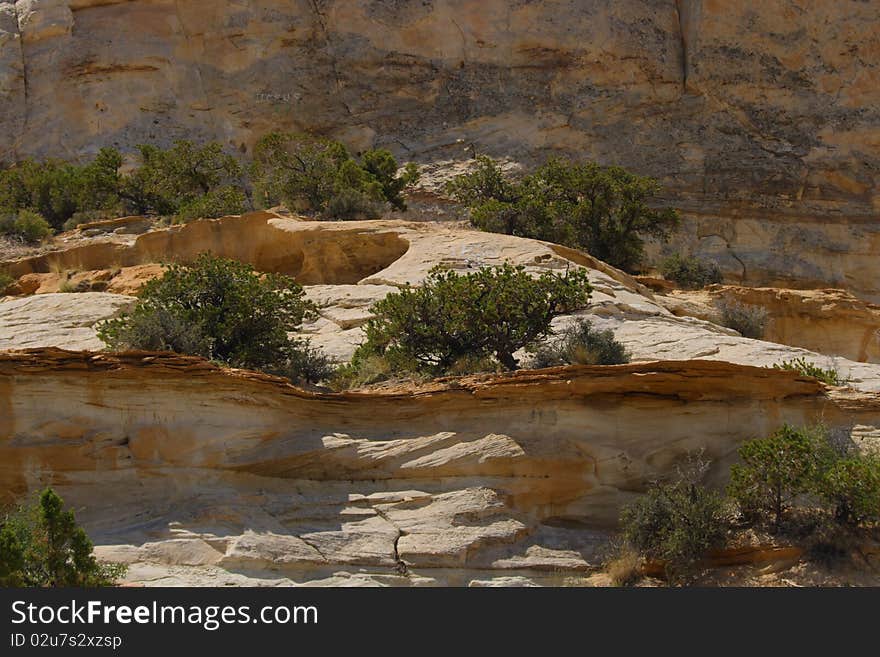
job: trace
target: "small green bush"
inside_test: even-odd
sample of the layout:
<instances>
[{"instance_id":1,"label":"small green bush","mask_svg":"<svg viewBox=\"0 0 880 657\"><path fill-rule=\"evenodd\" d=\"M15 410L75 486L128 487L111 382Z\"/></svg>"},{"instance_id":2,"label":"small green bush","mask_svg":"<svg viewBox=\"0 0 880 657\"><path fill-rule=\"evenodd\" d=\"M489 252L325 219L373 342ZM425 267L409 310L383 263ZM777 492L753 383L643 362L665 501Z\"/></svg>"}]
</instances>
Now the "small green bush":
<instances>
[{"instance_id":1,"label":"small green bush","mask_svg":"<svg viewBox=\"0 0 880 657\"><path fill-rule=\"evenodd\" d=\"M0 587L92 587L111 586L125 574L126 568L120 565L99 563L93 555L93 545L83 529L77 525L73 512L64 510L63 500L51 489L46 489L40 496L38 503L31 507L23 507L5 517L0 525Z\"/></svg>"},{"instance_id":2,"label":"small green bush","mask_svg":"<svg viewBox=\"0 0 880 657\"><path fill-rule=\"evenodd\" d=\"M555 158L519 180L512 180L504 175L496 161L480 156L473 172L456 177L447 186L447 192L469 208L472 223L482 230L550 241L581 249L614 266L630 271L638 267L644 258L644 238L667 239L679 220L677 212L670 208L655 209L653 202L661 188L655 180L633 174L620 167L603 167L593 163L575 163Z\"/></svg>"},{"instance_id":3,"label":"small green bush","mask_svg":"<svg viewBox=\"0 0 880 657\"><path fill-rule=\"evenodd\" d=\"M305 341L290 338L288 333L298 330L304 320L313 318L317 310L305 297L302 288L291 279L276 274L260 275L243 263L203 254L190 265L171 265L162 278L151 280L144 288L131 313L100 323L97 335L112 349L166 350L202 356L235 367L249 368L301 380L314 381L329 374L327 360Z\"/></svg>"},{"instance_id":4,"label":"small green bush","mask_svg":"<svg viewBox=\"0 0 880 657\"><path fill-rule=\"evenodd\" d=\"M4 235L28 244L39 243L52 235L52 228L44 218L35 212L25 209L21 209L17 213L0 217L0 235Z\"/></svg>"},{"instance_id":5,"label":"small green bush","mask_svg":"<svg viewBox=\"0 0 880 657\"><path fill-rule=\"evenodd\" d=\"M872 454L848 453L832 461L829 466L823 469L817 481L816 488L822 499L831 506L836 520L842 525L853 526L880 521L880 456Z\"/></svg>"},{"instance_id":6,"label":"small green bush","mask_svg":"<svg viewBox=\"0 0 880 657\"><path fill-rule=\"evenodd\" d=\"M191 199L181 204L176 215L177 219L182 222L198 219L206 219L241 214L247 210L248 203L245 194L241 190L231 186L224 186L210 191L203 195Z\"/></svg>"},{"instance_id":7,"label":"small green bush","mask_svg":"<svg viewBox=\"0 0 880 657\"><path fill-rule=\"evenodd\" d=\"M446 373L464 357L475 361L492 358L505 369L517 368L514 352L550 334L552 319L557 315L583 307L589 298L590 290L585 271L575 270L562 275L546 273L535 279L522 268L506 264L465 274L434 268L420 288L406 287L378 302L372 308L373 316L364 326L366 341L356 352L352 363L367 362L367 356L382 356L392 371L438 375Z\"/></svg>"},{"instance_id":8,"label":"small green bush","mask_svg":"<svg viewBox=\"0 0 880 657\"><path fill-rule=\"evenodd\" d=\"M708 285L722 283L722 275L716 263L708 263L693 257L687 257L677 254L665 259L661 265L661 272L665 279L675 282L680 287L686 289L700 289Z\"/></svg>"},{"instance_id":9,"label":"small green bush","mask_svg":"<svg viewBox=\"0 0 880 657\"><path fill-rule=\"evenodd\" d=\"M313 212L327 219L367 219L379 217L387 202L393 209L404 210L406 206L402 194L404 190L418 181L418 171L416 165L408 164L400 174L397 162L389 152L384 150L369 150L363 156L361 162L356 161L341 143L306 134L286 133L270 133L261 138L255 148L251 170L256 196L261 206L266 207L282 202L293 209Z\"/></svg>"},{"instance_id":10,"label":"small green bush","mask_svg":"<svg viewBox=\"0 0 880 657\"><path fill-rule=\"evenodd\" d=\"M4 296L9 286L16 280L6 272L0 270L0 296Z\"/></svg>"},{"instance_id":11,"label":"small green bush","mask_svg":"<svg viewBox=\"0 0 880 657\"><path fill-rule=\"evenodd\" d=\"M782 362L773 365L774 369L788 370L797 372L802 375L815 378L829 385L838 386L846 384L846 379L842 377L833 369L824 369L808 361L803 357Z\"/></svg>"},{"instance_id":12,"label":"small green bush","mask_svg":"<svg viewBox=\"0 0 880 657\"><path fill-rule=\"evenodd\" d=\"M781 524L784 514L797 499L811 490L822 468L823 459L827 458L828 450L827 432L820 426L797 428L787 425L767 437L752 440L743 444L738 451L742 463L732 465L728 494L738 505L743 516L757 520L771 518L777 529Z\"/></svg>"},{"instance_id":13,"label":"small green bush","mask_svg":"<svg viewBox=\"0 0 880 657\"><path fill-rule=\"evenodd\" d=\"M542 368L568 364L605 365L623 364L629 362L629 356L624 346L616 340L611 330L595 330L589 320L580 319L565 330L557 340L539 347L535 352L531 366L537 368Z\"/></svg>"},{"instance_id":14,"label":"small green bush","mask_svg":"<svg viewBox=\"0 0 880 657\"><path fill-rule=\"evenodd\" d=\"M745 337L755 339L763 338L769 312L759 306L747 305L735 301L723 300L718 305L722 320L722 325L735 330Z\"/></svg>"},{"instance_id":15,"label":"small green bush","mask_svg":"<svg viewBox=\"0 0 880 657\"><path fill-rule=\"evenodd\" d=\"M152 145L138 145L140 166L119 182L119 195L129 210L138 214L174 215L184 211L190 219L193 214L203 210L225 213L226 208L242 199L242 168L233 156L224 152L220 144L213 142L199 146L187 140L177 140L171 148L162 149Z\"/></svg>"},{"instance_id":16,"label":"small green bush","mask_svg":"<svg viewBox=\"0 0 880 657\"><path fill-rule=\"evenodd\" d=\"M121 155L113 149L104 149L100 151L91 163L80 165L53 160L40 161L26 160L0 171L0 212L16 213L24 209L32 210L45 218L53 228L60 229L75 213L92 210L118 208L120 201L118 196L119 178L118 170L122 162Z\"/></svg>"},{"instance_id":17,"label":"small green bush","mask_svg":"<svg viewBox=\"0 0 880 657\"><path fill-rule=\"evenodd\" d=\"M720 494L699 484L692 475L686 474L669 483L659 483L652 486L647 492L632 503L624 507L621 514L622 535L627 545L646 558L664 562L669 578L686 577L695 565L709 550L723 546L729 525L729 515L724 499Z\"/></svg>"},{"instance_id":18,"label":"small green bush","mask_svg":"<svg viewBox=\"0 0 880 657\"><path fill-rule=\"evenodd\" d=\"M338 391L358 388L389 379L394 375L391 366L383 356L373 353L368 353L366 349L356 351L351 362L342 365L337 368L330 382L331 387Z\"/></svg>"}]
</instances>

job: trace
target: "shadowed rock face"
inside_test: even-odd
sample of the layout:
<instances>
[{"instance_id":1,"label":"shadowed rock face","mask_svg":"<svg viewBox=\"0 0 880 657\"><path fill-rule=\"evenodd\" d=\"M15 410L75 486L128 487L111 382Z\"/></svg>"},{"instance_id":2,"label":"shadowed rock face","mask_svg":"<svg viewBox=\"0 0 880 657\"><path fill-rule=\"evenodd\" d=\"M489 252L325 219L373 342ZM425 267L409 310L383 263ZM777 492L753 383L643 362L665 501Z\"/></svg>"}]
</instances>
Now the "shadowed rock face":
<instances>
[{"instance_id":1,"label":"shadowed rock face","mask_svg":"<svg viewBox=\"0 0 880 657\"><path fill-rule=\"evenodd\" d=\"M426 162L464 159L474 150L530 162L555 152L626 166L661 179L674 203L685 210L689 222L670 249L686 248L719 261L728 280L752 285L845 287L873 301L880 300L876 271L877 172L880 168L880 41L876 8L871 2L811 2L733 3L716 0L628 0L612 3L587 0L435 0L431 2L367 0L268 0L228 3L207 1L5 0L0 7L0 160L42 154L74 158L110 144L129 152L139 142L168 142L175 138L215 139L245 154L261 134L276 129L311 130L341 138L357 151L372 145L389 147L402 157Z\"/></svg>"},{"instance_id":2,"label":"shadowed rock face","mask_svg":"<svg viewBox=\"0 0 880 657\"><path fill-rule=\"evenodd\" d=\"M162 583L253 582L270 578L280 582L344 583L334 577L392 578L398 584L466 583L484 576L527 575L536 580L585 573L600 564L603 532L614 523L619 506L697 448L713 461L713 480L725 472L739 442L788 422L800 424L820 417L832 428L879 424L880 408L872 395L826 393L817 382L786 372L707 361L652 363L606 367L575 367L471 378L374 393L319 394L302 391L277 378L221 369L201 359L163 354L133 353L114 356L56 350L0 352L0 490L13 495L52 483L74 506L105 557L133 562L132 578Z\"/></svg>"},{"instance_id":3,"label":"shadowed rock face","mask_svg":"<svg viewBox=\"0 0 880 657\"><path fill-rule=\"evenodd\" d=\"M375 230L376 222L351 222L326 224L283 219L270 212L254 212L243 216L210 221L198 221L164 230L152 231L129 240L101 241L4 264L7 271L13 276L64 271L85 271L172 262L189 262L206 252L248 263L259 271L286 274L304 285L355 283L386 268L400 258L409 248L409 243L392 230Z\"/></svg>"}]
</instances>

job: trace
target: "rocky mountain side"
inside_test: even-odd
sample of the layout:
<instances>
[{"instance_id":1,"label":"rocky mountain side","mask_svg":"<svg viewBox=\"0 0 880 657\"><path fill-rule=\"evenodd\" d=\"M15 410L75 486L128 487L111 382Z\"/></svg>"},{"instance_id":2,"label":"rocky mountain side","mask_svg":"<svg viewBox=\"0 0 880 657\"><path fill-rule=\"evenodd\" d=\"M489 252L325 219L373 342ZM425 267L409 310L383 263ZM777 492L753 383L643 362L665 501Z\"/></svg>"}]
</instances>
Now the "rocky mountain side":
<instances>
[{"instance_id":1,"label":"rocky mountain side","mask_svg":"<svg viewBox=\"0 0 880 657\"><path fill-rule=\"evenodd\" d=\"M17 276L17 296L0 299L0 374L0 489L15 496L51 483L74 505L103 557L131 564L129 581L142 584L489 585L590 583L603 561L620 506L700 448L712 462L710 480L721 481L741 441L768 433L783 423L825 422L839 437L870 445L880 441L880 365L857 353L874 317L872 307L842 293L751 290L718 286L699 293L661 295L589 255L548 243L488 233L446 223L392 221L314 222L269 211L131 233L81 231L59 236L53 248L0 265ZM130 306L141 283L162 273L162 263L188 260L205 250L297 277L321 312L301 333L340 362L351 357L372 303L405 284L419 284L435 264L465 271L510 261L536 273L585 267L593 289L589 309L556 319L557 330L583 316L614 333L633 356L630 365L558 368L405 384L341 393L302 390L274 377L221 368L197 358L151 353L101 354L94 324ZM714 300L726 294L767 308L779 326L774 342L750 339L718 324ZM858 315L862 325L826 347L809 326L826 320L827 308L840 306ZM771 365L798 357L838 370L848 387L832 387ZM128 286L122 295L108 291L58 293L58 280ZM724 558L798 561L789 550L760 549ZM801 311L799 323L790 321L793 305Z\"/></svg>"},{"instance_id":2,"label":"rocky mountain side","mask_svg":"<svg viewBox=\"0 0 880 657\"><path fill-rule=\"evenodd\" d=\"M613 3L579 0L322 0L217 2L162 0L0 0L0 161L33 155L76 158L109 144L129 153L138 142L168 142L175 138L216 139L237 152L248 153L257 138L272 129L308 130L339 137L357 151L373 144L440 170L479 152L530 163L548 154L567 154L623 166L661 179L669 200L685 211L686 223L673 243L653 253L682 249L717 260L730 282L781 287L841 287L874 302L880 300L877 271L877 173L880 168L880 41L876 8L872 2L814 2L732 3L713 0L629 0Z\"/></svg>"},{"instance_id":3,"label":"rocky mountain side","mask_svg":"<svg viewBox=\"0 0 880 657\"><path fill-rule=\"evenodd\" d=\"M198 358L136 353L113 356L43 349L1 353L0 478L3 490L15 494L50 482L76 507L104 557L131 563L130 580L153 584L376 584L397 585L555 583L586 577L600 565L619 505L694 449L704 449L715 465L713 477L724 472L740 440L771 431L779 422L805 423L820 417L834 429L880 423L880 407L875 396L835 392L790 372L704 361L565 368L437 382L415 389L338 394L307 393L273 377L220 369Z\"/></svg>"}]
</instances>

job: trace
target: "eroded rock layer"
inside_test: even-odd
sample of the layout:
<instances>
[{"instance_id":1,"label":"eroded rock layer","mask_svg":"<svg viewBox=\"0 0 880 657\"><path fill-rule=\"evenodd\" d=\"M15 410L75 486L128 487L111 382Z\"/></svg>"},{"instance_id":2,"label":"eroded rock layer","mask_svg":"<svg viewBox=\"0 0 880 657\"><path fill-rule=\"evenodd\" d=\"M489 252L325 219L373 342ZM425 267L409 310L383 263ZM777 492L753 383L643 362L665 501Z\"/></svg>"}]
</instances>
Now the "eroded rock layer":
<instances>
[{"instance_id":1,"label":"eroded rock layer","mask_svg":"<svg viewBox=\"0 0 880 657\"><path fill-rule=\"evenodd\" d=\"M718 362L659 362L609 367L575 367L435 382L424 387L368 393L324 394L301 391L281 379L219 368L197 358L145 353L106 355L47 349L0 353L0 489L14 495L52 483L77 509L104 556L133 563L131 579L161 583L386 583L404 585L471 582L516 577L538 582L583 575L599 564L605 531L613 524L619 505L696 449L713 460L712 479L724 473L739 442L788 422L803 423L820 417L837 431L880 424L880 406L872 395L826 392L819 383L790 373Z\"/></svg>"}]
</instances>

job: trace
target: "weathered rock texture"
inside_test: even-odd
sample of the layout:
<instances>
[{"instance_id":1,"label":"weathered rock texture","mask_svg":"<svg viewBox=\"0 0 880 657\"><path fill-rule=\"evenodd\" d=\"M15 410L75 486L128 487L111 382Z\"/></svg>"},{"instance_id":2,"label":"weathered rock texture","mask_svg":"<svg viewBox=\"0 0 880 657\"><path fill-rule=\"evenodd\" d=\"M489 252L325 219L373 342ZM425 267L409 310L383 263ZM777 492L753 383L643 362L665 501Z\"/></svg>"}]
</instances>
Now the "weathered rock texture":
<instances>
[{"instance_id":1,"label":"weathered rock texture","mask_svg":"<svg viewBox=\"0 0 880 657\"><path fill-rule=\"evenodd\" d=\"M243 216L197 221L140 235L77 241L75 246L0 265L19 277L18 289L52 293L63 283L106 284L108 292L133 294L144 281L163 272L157 262L188 261L205 251L251 263L259 271L281 272L296 278L319 308L320 318L303 326L303 334L337 360L347 361L363 338L362 326L370 316L370 306L398 287L407 284L418 285L436 264L463 271L509 262L525 266L530 272L562 271L572 267L586 267L593 290L590 307L577 315L591 318L598 327L612 329L636 360L704 358L765 367L801 356L825 368L835 368L861 390L880 390L880 366L852 360L873 361L871 341L872 306L835 292L786 295L742 289L739 296L753 305L763 298L778 319L778 330L767 338L783 344L744 338L732 330L719 326L707 292L701 293L707 303L688 302L682 297L656 296L633 278L581 252L548 243L477 231L445 223L389 221L347 222L313 222L258 211ZM94 293L82 298L75 294L0 306L0 344L8 348L46 346L69 348L98 347L93 328L89 344L69 340L62 325L53 325L52 314L74 313L84 330L116 312L125 297L109 294L112 304L90 302L102 298ZM811 300L807 303L770 303L774 297ZM554 326L560 330L575 319L571 315L558 318Z\"/></svg>"},{"instance_id":2,"label":"weathered rock texture","mask_svg":"<svg viewBox=\"0 0 880 657\"><path fill-rule=\"evenodd\" d=\"M245 154L261 134L275 129L306 129L339 136L357 150L370 145L388 146L401 156L427 162L462 159L475 150L531 162L545 153L563 153L619 164L659 177L688 219L676 245L718 259L729 279L751 285L844 287L873 300L880 300L877 271L880 150L880 23L875 3L786 0L756 4L700 0L629 0L611 3L592 0L310 0L221 3L208 0L0 0L0 160L35 154L74 158L108 144L130 152L136 143L189 138L216 139Z\"/></svg>"},{"instance_id":3,"label":"weathered rock texture","mask_svg":"<svg viewBox=\"0 0 880 657\"><path fill-rule=\"evenodd\" d=\"M132 579L157 583L273 583L429 585L518 576L549 584L581 575L599 565L603 533L614 521L619 505L694 450L701 449L713 460L712 480L724 473L740 441L772 430L782 422L803 423L820 417L832 428L880 424L880 406L873 395L826 392L819 383L791 373L717 362L666 362L607 367L575 367L437 382L417 389L371 393L319 394L302 391L277 378L218 368L198 358L139 353L110 356L47 349L0 353L0 489L9 496L52 483L77 509L104 556L133 562Z\"/></svg>"},{"instance_id":4,"label":"weathered rock texture","mask_svg":"<svg viewBox=\"0 0 880 657\"><path fill-rule=\"evenodd\" d=\"M800 290L714 285L700 291L678 291L668 296L658 296L656 300L678 316L691 316L719 323L723 320L718 307L725 302L760 308L768 314L763 339L862 362L880 363L880 306L863 301L841 290Z\"/></svg>"}]
</instances>

